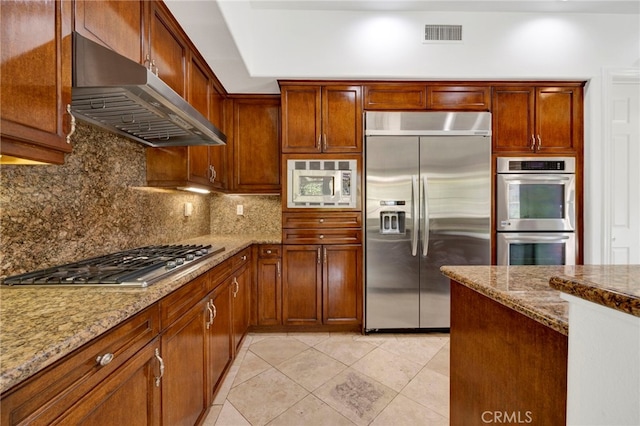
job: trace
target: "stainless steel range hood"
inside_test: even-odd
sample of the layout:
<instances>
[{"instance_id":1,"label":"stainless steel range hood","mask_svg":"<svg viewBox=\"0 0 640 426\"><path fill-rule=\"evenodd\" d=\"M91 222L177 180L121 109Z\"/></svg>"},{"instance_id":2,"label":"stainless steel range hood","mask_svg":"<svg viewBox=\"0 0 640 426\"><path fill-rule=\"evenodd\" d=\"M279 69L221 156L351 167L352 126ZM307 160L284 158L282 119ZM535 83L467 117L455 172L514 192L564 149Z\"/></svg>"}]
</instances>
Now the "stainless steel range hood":
<instances>
[{"instance_id":1,"label":"stainless steel range hood","mask_svg":"<svg viewBox=\"0 0 640 426\"><path fill-rule=\"evenodd\" d=\"M152 147L203 145L225 145L226 136L157 76L144 66L129 59L74 32L73 37L73 67L72 112L79 118L106 129Z\"/></svg>"}]
</instances>

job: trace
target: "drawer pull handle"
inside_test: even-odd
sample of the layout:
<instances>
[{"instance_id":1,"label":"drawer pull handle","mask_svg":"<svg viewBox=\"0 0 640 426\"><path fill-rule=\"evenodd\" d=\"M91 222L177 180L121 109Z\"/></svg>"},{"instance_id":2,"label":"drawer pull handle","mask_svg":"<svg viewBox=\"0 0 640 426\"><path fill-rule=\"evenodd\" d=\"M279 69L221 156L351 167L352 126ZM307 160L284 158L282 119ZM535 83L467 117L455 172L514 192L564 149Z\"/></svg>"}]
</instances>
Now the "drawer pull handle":
<instances>
[{"instance_id":1,"label":"drawer pull handle","mask_svg":"<svg viewBox=\"0 0 640 426\"><path fill-rule=\"evenodd\" d=\"M214 304L213 301L210 301L211 306L213 313L212 324L215 319L216 319L217 315L217 309Z\"/></svg>"},{"instance_id":2,"label":"drawer pull handle","mask_svg":"<svg viewBox=\"0 0 640 426\"><path fill-rule=\"evenodd\" d=\"M155 356L159 363L159 376L155 376L155 383L156 387L159 387L160 385L161 378L163 377L165 369L164 361L163 360L160 356L159 350L157 347L155 350Z\"/></svg>"},{"instance_id":3,"label":"drawer pull handle","mask_svg":"<svg viewBox=\"0 0 640 426\"><path fill-rule=\"evenodd\" d=\"M101 366L105 366L109 364L114 358L114 354L110 353L106 353L106 354L98 356L96 359L96 360Z\"/></svg>"}]
</instances>

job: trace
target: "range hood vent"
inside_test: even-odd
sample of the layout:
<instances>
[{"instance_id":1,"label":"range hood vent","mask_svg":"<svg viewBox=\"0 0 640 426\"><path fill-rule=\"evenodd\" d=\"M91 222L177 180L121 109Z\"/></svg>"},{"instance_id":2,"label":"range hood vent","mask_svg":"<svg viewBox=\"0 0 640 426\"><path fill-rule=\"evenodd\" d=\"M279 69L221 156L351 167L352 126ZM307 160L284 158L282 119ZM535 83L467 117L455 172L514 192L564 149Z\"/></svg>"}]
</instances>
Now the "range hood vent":
<instances>
[{"instance_id":1,"label":"range hood vent","mask_svg":"<svg viewBox=\"0 0 640 426\"><path fill-rule=\"evenodd\" d=\"M462 42L462 25L430 25L425 25L424 43L457 42Z\"/></svg>"},{"instance_id":2,"label":"range hood vent","mask_svg":"<svg viewBox=\"0 0 640 426\"><path fill-rule=\"evenodd\" d=\"M72 111L78 118L151 147L187 146L196 145L225 145L226 136L149 69L129 59L74 32L73 37L73 68Z\"/></svg>"}]
</instances>

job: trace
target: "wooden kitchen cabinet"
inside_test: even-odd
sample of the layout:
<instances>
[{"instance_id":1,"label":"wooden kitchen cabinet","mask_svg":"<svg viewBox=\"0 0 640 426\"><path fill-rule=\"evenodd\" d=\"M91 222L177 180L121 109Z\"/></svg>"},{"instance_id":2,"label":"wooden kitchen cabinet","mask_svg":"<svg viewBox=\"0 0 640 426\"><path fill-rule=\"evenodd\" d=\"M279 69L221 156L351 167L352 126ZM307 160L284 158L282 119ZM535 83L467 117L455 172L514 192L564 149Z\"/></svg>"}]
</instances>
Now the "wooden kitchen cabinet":
<instances>
[{"instance_id":1,"label":"wooden kitchen cabinet","mask_svg":"<svg viewBox=\"0 0 640 426\"><path fill-rule=\"evenodd\" d=\"M362 106L361 87L357 85L302 85L284 84L281 89L282 115L282 153L358 153L362 151Z\"/></svg>"},{"instance_id":2,"label":"wooden kitchen cabinet","mask_svg":"<svg viewBox=\"0 0 640 426\"><path fill-rule=\"evenodd\" d=\"M348 245L339 244L335 245L323 245L322 249L323 253L323 324L361 324L363 304L362 297L362 266L363 253L361 244L352 244Z\"/></svg>"},{"instance_id":3,"label":"wooden kitchen cabinet","mask_svg":"<svg viewBox=\"0 0 640 426\"><path fill-rule=\"evenodd\" d=\"M233 274L232 283L232 290L233 334L232 332L234 355L238 351L240 344L249 327L250 319L250 309L251 287L252 274L249 261Z\"/></svg>"},{"instance_id":4,"label":"wooden kitchen cabinet","mask_svg":"<svg viewBox=\"0 0 640 426\"><path fill-rule=\"evenodd\" d=\"M427 85L427 110L433 110L456 111L489 111L491 107L491 86L469 85Z\"/></svg>"},{"instance_id":5,"label":"wooden kitchen cabinet","mask_svg":"<svg viewBox=\"0 0 640 426\"><path fill-rule=\"evenodd\" d=\"M364 110L422 110L426 109L427 103L427 89L425 84L390 83L384 84L372 84L364 86L364 99L363 106Z\"/></svg>"},{"instance_id":6,"label":"wooden kitchen cabinet","mask_svg":"<svg viewBox=\"0 0 640 426\"><path fill-rule=\"evenodd\" d=\"M522 86L494 86L492 97L492 113L493 153L544 154L581 154L583 142L583 84L568 84L563 86L552 87Z\"/></svg>"},{"instance_id":7,"label":"wooden kitchen cabinet","mask_svg":"<svg viewBox=\"0 0 640 426\"><path fill-rule=\"evenodd\" d=\"M122 420L127 424L160 425L160 387L156 385L156 377L160 377L160 357L155 355L160 346L156 337L159 331L159 311L157 305L153 305L110 331L85 345L2 395L0 403L1 425L86 424L90 425Z\"/></svg>"},{"instance_id":8,"label":"wooden kitchen cabinet","mask_svg":"<svg viewBox=\"0 0 640 426\"><path fill-rule=\"evenodd\" d=\"M187 67L189 55L189 48L188 39L163 2L153 0L150 4L149 33L149 41L145 59L150 61L152 70L179 95L186 99L187 85Z\"/></svg>"},{"instance_id":9,"label":"wooden kitchen cabinet","mask_svg":"<svg viewBox=\"0 0 640 426\"><path fill-rule=\"evenodd\" d=\"M209 275L205 273L160 301L161 320L163 331L161 337L161 353L165 366L165 373L162 379L162 423L173 425L193 425L204 415L208 408L208 394L206 386L208 367L207 361L208 331L205 324L209 319L209 299L205 296L209 287Z\"/></svg>"},{"instance_id":10,"label":"wooden kitchen cabinet","mask_svg":"<svg viewBox=\"0 0 640 426\"><path fill-rule=\"evenodd\" d=\"M233 350L231 346L231 322L232 318L231 297L231 280L227 279L221 283L212 291L208 297L211 319L207 324L209 324L208 351L208 369L207 378L208 400L210 404L227 368L231 363L233 358Z\"/></svg>"},{"instance_id":11,"label":"wooden kitchen cabinet","mask_svg":"<svg viewBox=\"0 0 640 426\"><path fill-rule=\"evenodd\" d=\"M282 325L282 246L278 245L259 245L258 250L257 271L256 308L257 326L278 325Z\"/></svg>"},{"instance_id":12,"label":"wooden kitchen cabinet","mask_svg":"<svg viewBox=\"0 0 640 426\"><path fill-rule=\"evenodd\" d=\"M491 107L491 87L487 85L481 85L463 82L465 83L435 84L389 83L372 83L364 86L364 95L363 110L422 110L489 111Z\"/></svg>"},{"instance_id":13,"label":"wooden kitchen cabinet","mask_svg":"<svg viewBox=\"0 0 640 426\"><path fill-rule=\"evenodd\" d=\"M2 1L0 9L0 38L1 42L0 51L1 58L0 73L0 152L3 162L9 162L11 157L55 164L64 164L64 153L71 152L72 147L66 139L72 128L71 118L67 112L67 107L71 101L71 40L72 14L70 1Z\"/></svg>"},{"instance_id":14,"label":"wooden kitchen cabinet","mask_svg":"<svg viewBox=\"0 0 640 426\"><path fill-rule=\"evenodd\" d=\"M362 246L358 244L350 245L283 245L283 324L288 325L317 325L324 324L359 325L362 321Z\"/></svg>"},{"instance_id":15,"label":"wooden kitchen cabinet","mask_svg":"<svg viewBox=\"0 0 640 426\"><path fill-rule=\"evenodd\" d=\"M158 343L157 338L131 358L125 367L121 368L106 378L103 382L84 397L70 410L57 419L54 424L66 424L96 426L122 425L126 424L137 425L160 425L160 414L161 410L160 395L160 386L157 385L156 378L159 374Z\"/></svg>"},{"instance_id":16,"label":"wooden kitchen cabinet","mask_svg":"<svg viewBox=\"0 0 640 426\"><path fill-rule=\"evenodd\" d=\"M87 38L99 43L140 64L144 63L143 49L146 48L145 25L149 2L145 1L115 0L76 0L74 4L75 31Z\"/></svg>"},{"instance_id":17,"label":"wooden kitchen cabinet","mask_svg":"<svg viewBox=\"0 0 640 426\"><path fill-rule=\"evenodd\" d=\"M322 249L321 245L284 245L282 258L283 266L283 291L282 312L284 325L318 325L322 323Z\"/></svg>"},{"instance_id":18,"label":"wooden kitchen cabinet","mask_svg":"<svg viewBox=\"0 0 640 426\"><path fill-rule=\"evenodd\" d=\"M225 128L229 129L228 136L232 157L228 162L232 164L230 192L253 193L280 193L280 96L266 95L233 95L228 98L232 113L228 115L230 122Z\"/></svg>"}]
</instances>

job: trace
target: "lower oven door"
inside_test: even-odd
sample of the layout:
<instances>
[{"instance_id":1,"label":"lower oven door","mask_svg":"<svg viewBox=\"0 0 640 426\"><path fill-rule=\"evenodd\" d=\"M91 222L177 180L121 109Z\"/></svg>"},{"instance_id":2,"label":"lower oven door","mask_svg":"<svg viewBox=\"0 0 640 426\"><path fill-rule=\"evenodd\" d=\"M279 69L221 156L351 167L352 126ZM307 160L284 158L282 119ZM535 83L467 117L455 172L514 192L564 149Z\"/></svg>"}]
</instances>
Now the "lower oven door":
<instances>
[{"instance_id":1,"label":"lower oven door","mask_svg":"<svg viewBox=\"0 0 640 426\"><path fill-rule=\"evenodd\" d=\"M540 233L537 232L533 233L497 233L497 261L498 265L575 265L576 247L575 234L572 232L550 232Z\"/></svg>"}]
</instances>

